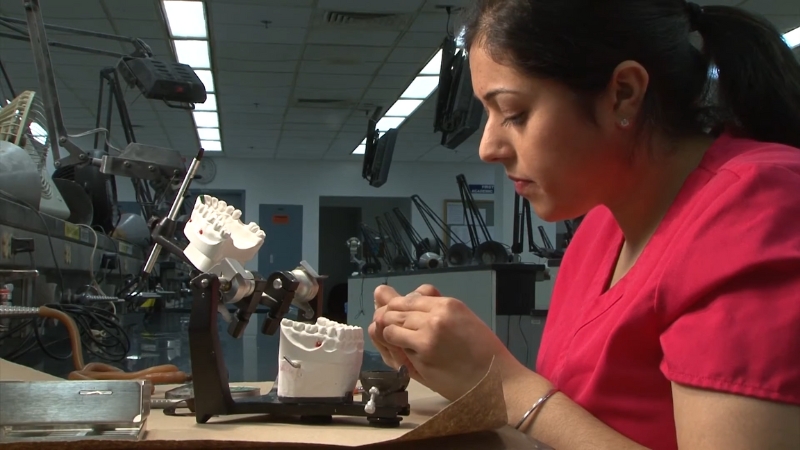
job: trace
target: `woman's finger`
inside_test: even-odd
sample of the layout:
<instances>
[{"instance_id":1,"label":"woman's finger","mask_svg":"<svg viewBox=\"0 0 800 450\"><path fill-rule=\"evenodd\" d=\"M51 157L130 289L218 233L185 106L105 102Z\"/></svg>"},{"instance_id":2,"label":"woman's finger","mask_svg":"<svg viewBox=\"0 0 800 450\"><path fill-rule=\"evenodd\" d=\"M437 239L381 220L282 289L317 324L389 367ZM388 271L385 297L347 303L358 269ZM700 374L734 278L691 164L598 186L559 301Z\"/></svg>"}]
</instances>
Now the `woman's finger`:
<instances>
[{"instance_id":1,"label":"woman's finger","mask_svg":"<svg viewBox=\"0 0 800 450\"><path fill-rule=\"evenodd\" d=\"M396 325L388 325L383 331L383 337L388 345L401 348L406 352L417 352L421 347L423 335L418 331L412 330Z\"/></svg>"},{"instance_id":2,"label":"woman's finger","mask_svg":"<svg viewBox=\"0 0 800 450\"><path fill-rule=\"evenodd\" d=\"M435 305L441 300L441 297L436 297L424 296L419 293L414 292L406 296L393 299L386 304L387 310L404 311L411 311L430 312Z\"/></svg>"},{"instance_id":3,"label":"woman's finger","mask_svg":"<svg viewBox=\"0 0 800 450\"><path fill-rule=\"evenodd\" d=\"M414 291L424 296L438 297L442 295L437 288L432 285L428 284L423 284Z\"/></svg>"},{"instance_id":4,"label":"woman's finger","mask_svg":"<svg viewBox=\"0 0 800 450\"><path fill-rule=\"evenodd\" d=\"M381 307L385 306L387 303L393 299L401 296L395 289L390 286L386 285L379 285L374 292L374 301L376 310Z\"/></svg>"},{"instance_id":5,"label":"woman's finger","mask_svg":"<svg viewBox=\"0 0 800 450\"><path fill-rule=\"evenodd\" d=\"M382 330L391 325L397 325L412 330L418 330L422 328L429 315L426 313L415 311L396 311L390 310L383 313L379 323L379 330Z\"/></svg>"}]
</instances>

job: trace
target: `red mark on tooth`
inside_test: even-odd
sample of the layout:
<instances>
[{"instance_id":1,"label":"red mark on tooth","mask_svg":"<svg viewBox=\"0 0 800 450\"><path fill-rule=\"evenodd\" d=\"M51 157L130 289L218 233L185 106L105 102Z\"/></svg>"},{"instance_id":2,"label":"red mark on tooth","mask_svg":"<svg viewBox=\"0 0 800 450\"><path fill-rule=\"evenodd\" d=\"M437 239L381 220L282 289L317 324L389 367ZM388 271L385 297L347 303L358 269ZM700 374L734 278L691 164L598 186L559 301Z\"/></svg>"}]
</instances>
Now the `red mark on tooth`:
<instances>
[{"instance_id":1,"label":"red mark on tooth","mask_svg":"<svg viewBox=\"0 0 800 450\"><path fill-rule=\"evenodd\" d=\"M320 347L322 346L322 342L321 341L317 341L315 345L315 347Z\"/></svg>"}]
</instances>

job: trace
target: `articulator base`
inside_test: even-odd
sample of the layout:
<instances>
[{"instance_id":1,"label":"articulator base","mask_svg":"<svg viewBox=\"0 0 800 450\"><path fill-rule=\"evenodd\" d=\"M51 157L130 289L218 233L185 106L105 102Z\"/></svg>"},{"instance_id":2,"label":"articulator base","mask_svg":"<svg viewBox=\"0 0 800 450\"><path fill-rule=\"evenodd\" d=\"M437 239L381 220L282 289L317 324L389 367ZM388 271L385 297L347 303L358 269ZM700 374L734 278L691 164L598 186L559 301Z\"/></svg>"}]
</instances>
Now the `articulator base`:
<instances>
[{"instance_id":1,"label":"articulator base","mask_svg":"<svg viewBox=\"0 0 800 450\"><path fill-rule=\"evenodd\" d=\"M352 394L343 399L296 399L278 398L276 386L268 395L235 399L231 395L227 371L220 345L217 320L219 307L225 288L230 289L231 281L211 273L204 273L191 280L193 303L189 326L189 334L194 391L194 399L188 404L195 415L197 423L206 423L214 416L253 414L264 414L299 417L302 421L310 423L330 423L333 416L346 416L365 417L370 425L382 427L397 427L404 416L410 415L407 387L410 379L407 369L403 367L398 371L361 372L360 379L363 391L357 401ZM267 306L270 311L261 331L265 334L274 334L302 285L296 270L291 272L275 272L266 280L252 279L252 293L236 304L239 308L228 332L236 337L241 335L250 317L258 305Z\"/></svg>"}]
</instances>

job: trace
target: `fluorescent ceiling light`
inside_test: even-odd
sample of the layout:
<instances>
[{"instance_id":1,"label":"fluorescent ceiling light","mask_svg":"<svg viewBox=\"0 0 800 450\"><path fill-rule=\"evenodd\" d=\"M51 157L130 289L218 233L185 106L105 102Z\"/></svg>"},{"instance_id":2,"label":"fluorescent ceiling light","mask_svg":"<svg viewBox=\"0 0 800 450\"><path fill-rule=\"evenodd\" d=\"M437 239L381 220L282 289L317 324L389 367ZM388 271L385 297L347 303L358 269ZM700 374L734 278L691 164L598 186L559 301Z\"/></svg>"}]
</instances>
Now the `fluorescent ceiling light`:
<instances>
[{"instance_id":1,"label":"fluorescent ceiling light","mask_svg":"<svg viewBox=\"0 0 800 450\"><path fill-rule=\"evenodd\" d=\"M792 48L800 46L800 27L799 27L785 34L782 36L791 49Z\"/></svg>"},{"instance_id":2,"label":"fluorescent ceiling light","mask_svg":"<svg viewBox=\"0 0 800 450\"><path fill-rule=\"evenodd\" d=\"M406 89L400 97L377 123L376 130L379 138L385 134L388 130L400 127L407 117L414 113L419 106L438 88L439 76L443 54L443 50L439 49ZM366 138L350 153L356 155L364 155L366 148ZM459 37L463 37L463 29Z\"/></svg>"},{"instance_id":3,"label":"fluorescent ceiling light","mask_svg":"<svg viewBox=\"0 0 800 450\"><path fill-rule=\"evenodd\" d=\"M178 61L183 64L187 64L194 69L210 69L210 59L208 42L204 40L173 40Z\"/></svg>"},{"instance_id":4,"label":"fluorescent ceiling light","mask_svg":"<svg viewBox=\"0 0 800 450\"><path fill-rule=\"evenodd\" d=\"M216 112L210 112L194 111L193 113L195 124L198 128L219 128L219 121L218 116Z\"/></svg>"},{"instance_id":5,"label":"fluorescent ceiling light","mask_svg":"<svg viewBox=\"0 0 800 450\"><path fill-rule=\"evenodd\" d=\"M217 111L217 105L216 98L215 94L207 94L207 100L203 103L195 103L195 109L199 111Z\"/></svg>"},{"instance_id":6,"label":"fluorescent ceiling light","mask_svg":"<svg viewBox=\"0 0 800 450\"><path fill-rule=\"evenodd\" d=\"M379 120L377 124L376 129L381 131L385 133L387 131L391 129L397 128L405 121L406 117L384 117Z\"/></svg>"},{"instance_id":7,"label":"fluorescent ceiling light","mask_svg":"<svg viewBox=\"0 0 800 450\"><path fill-rule=\"evenodd\" d=\"M433 91L437 88L439 80L439 76L417 76L401 96L402 99L427 99Z\"/></svg>"},{"instance_id":8,"label":"fluorescent ceiling light","mask_svg":"<svg viewBox=\"0 0 800 450\"><path fill-rule=\"evenodd\" d=\"M34 140L43 145L45 145L47 140L47 136L48 136L47 132L42 125L37 122L32 122L30 125L30 133Z\"/></svg>"},{"instance_id":9,"label":"fluorescent ceiling light","mask_svg":"<svg viewBox=\"0 0 800 450\"><path fill-rule=\"evenodd\" d=\"M394 105L386 112L385 117L406 117L411 115L423 102L423 100L407 99L401 99L396 101Z\"/></svg>"},{"instance_id":10,"label":"fluorescent ceiling light","mask_svg":"<svg viewBox=\"0 0 800 450\"><path fill-rule=\"evenodd\" d=\"M419 75L439 75L440 73L442 58L443 50L440 49L422 70Z\"/></svg>"},{"instance_id":11,"label":"fluorescent ceiling light","mask_svg":"<svg viewBox=\"0 0 800 450\"><path fill-rule=\"evenodd\" d=\"M200 146L206 151L222 151L222 148L221 141L217 141L213 140L211 141L201 140L200 142Z\"/></svg>"},{"instance_id":12,"label":"fluorescent ceiling light","mask_svg":"<svg viewBox=\"0 0 800 450\"><path fill-rule=\"evenodd\" d=\"M206 91L210 93L215 92L213 77L211 70L195 70L195 72L198 77L204 85L206 89Z\"/></svg>"},{"instance_id":13,"label":"fluorescent ceiling light","mask_svg":"<svg viewBox=\"0 0 800 450\"><path fill-rule=\"evenodd\" d=\"M214 140L218 141L221 140L219 128L198 128L197 130L199 139L204 141L207 140Z\"/></svg>"},{"instance_id":14,"label":"fluorescent ceiling light","mask_svg":"<svg viewBox=\"0 0 800 450\"><path fill-rule=\"evenodd\" d=\"M207 30L204 6L202 1L163 1L164 5L167 21L171 36L175 38L207 38Z\"/></svg>"}]
</instances>

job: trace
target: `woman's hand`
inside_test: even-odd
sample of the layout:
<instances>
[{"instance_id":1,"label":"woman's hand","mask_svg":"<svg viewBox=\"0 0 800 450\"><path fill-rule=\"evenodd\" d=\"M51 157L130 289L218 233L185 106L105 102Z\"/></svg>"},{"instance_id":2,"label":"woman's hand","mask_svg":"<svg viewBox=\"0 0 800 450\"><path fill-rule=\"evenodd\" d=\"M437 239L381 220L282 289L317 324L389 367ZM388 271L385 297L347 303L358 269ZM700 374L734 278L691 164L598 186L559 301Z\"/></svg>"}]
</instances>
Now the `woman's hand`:
<instances>
[{"instance_id":1,"label":"woman's hand","mask_svg":"<svg viewBox=\"0 0 800 450\"><path fill-rule=\"evenodd\" d=\"M501 366L501 370L518 370L520 365L494 333L465 305L457 299L441 296L433 286L424 285L408 295L400 296L392 287L380 286L375 291L376 312L369 333L382 355L386 363L395 368L403 364L407 365L413 377L449 400L455 400L477 384L486 373L493 359Z\"/></svg>"}]
</instances>

